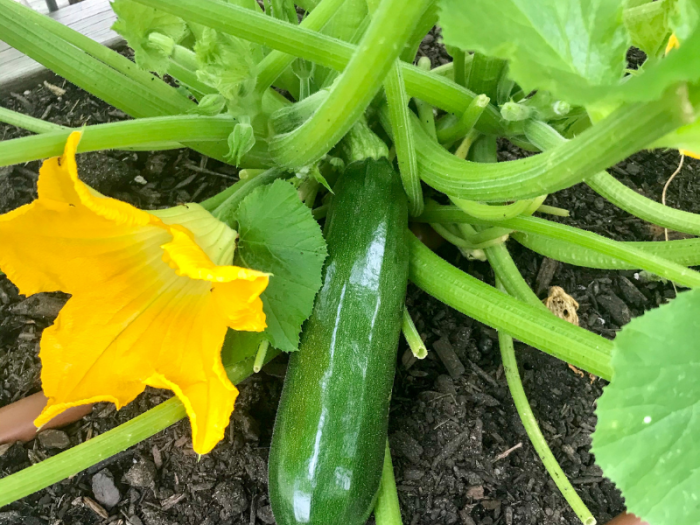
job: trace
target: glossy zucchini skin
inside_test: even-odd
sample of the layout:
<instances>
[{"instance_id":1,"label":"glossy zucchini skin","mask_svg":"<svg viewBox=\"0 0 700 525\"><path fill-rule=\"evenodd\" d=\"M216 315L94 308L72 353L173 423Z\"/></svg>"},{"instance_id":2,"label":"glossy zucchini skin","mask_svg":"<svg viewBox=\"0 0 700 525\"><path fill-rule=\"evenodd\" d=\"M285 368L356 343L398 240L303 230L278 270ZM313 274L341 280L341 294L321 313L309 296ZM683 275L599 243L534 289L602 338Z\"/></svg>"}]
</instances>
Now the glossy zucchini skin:
<instances>
[{"instance_id":1,"label":"glossy zucchini skin","mask_svg":"<svg viewBox=\"0 0 700 525\"><path fill-rule=\"evenodd\" d=\"M381 476L392 386L408 275L407 210L406 198L398 175L386 159L350 163L336 185L325 228L329 254L325 267L323 285L316 299L313 312L305 326L299 351L291 355L273 434L269 463L269 488L271 507L278 524L363 525L372 510Z\"/></svg>"}]
</instances>

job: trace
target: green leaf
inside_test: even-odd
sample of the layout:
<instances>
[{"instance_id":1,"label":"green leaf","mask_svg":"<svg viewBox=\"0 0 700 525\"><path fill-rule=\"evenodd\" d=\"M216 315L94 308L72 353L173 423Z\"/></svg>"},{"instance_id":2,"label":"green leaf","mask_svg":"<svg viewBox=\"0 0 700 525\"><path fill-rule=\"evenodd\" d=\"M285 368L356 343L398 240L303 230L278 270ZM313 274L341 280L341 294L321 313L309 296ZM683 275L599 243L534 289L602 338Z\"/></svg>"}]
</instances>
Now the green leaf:
<instances>
[{"instance_id":1,"label":"green leaf","mask_svg":"<svg viewBox=\"0 0 700 525\"><path fill-rule=\"evenodd\" d=\"M604 472L622 491L628 510L653 525L696 525L700 520L700 450L697 443L700 430L700 344L697 339L700 328L700 289L680 294L675 300L632 321L616 336L612 357L613 377L599 401L597 410L598 422L593 438L593 453Z\"/></svg>"},{"instance_id":2,"label":"green leaf","mask_svg":"<svg viewBox=\"0 0 700 525\"><path fill-rule=\"evenodd\" d=\"M129 0L115 0L111 5L118 18L111 28L126 39L130 47L134 49L136 63L143 69L163 74L167 71L169 52L160 45L148 38L151 33L156 33L168 38L177 43L187 36L188 31L186 23L180 18L157 10Z\"/></svg>"},{"instance_id":3,"label":"green leaf","mask_svg":"<svg viewBox=\"0 0 700 525\"><path fill-rule=\"evenodd\" d=\"M256 142L253 127L249 122L238 122L235 126L228 138L229 151L226 156L227 160L237 166L240 166L242 158L246 154L252 149Z\"/></svg>"},{"instance_id":4,"label":"green leaf","mask_svg":"<svg viewBox=\"0 0 700 525\"><path fill-rule=\"evenodd\" d=\"M243 200L236 213L240 238L235 261L241 266L272 273L269 286L262 295L263 304L268 326L265 333L274 347L287 352L298 350L300 327L311 313L315 296L321 285L321 274L323 263L327 255L326 246L318 223L314 220L310 209L301 202L294 187L285 181L277 180L272 184L258 188Z\"/></svg>"},{"instance_id":5,"label":"green leaf","mask_svg":"<svg viewBox=\"0 0 700 525\"><path fill-rule=\"evenodd\" d=\"M217 89L226 99L237 99L239 95L251 92L255 86L256 68L250 44L233 36L218 32L210 28L204 28L195 45L195 52L200 67L197 71L197 76L200 81Z\"/></svg>"},{"instance_id":6,"label":"green leaf","mask_svg":"<svg viewBox=\"0 0 700 525\"><path fill-rule=\"evenodd\" d=\"M626 66L626 52L629 46L628 37L622 19L622 3L618 0L573 0L565 2L557 0L505 0L497 2L490 0L441 0L440 22L445 43L484 54L510 60L510 75L526 92L537 89L545 89L552 92L557 98L571 103L586 104L605 96L609 87L618 84Z\"/></svg>"},{"instance_id":7,"label":"green leaf","mask_svg":"<svg viewBox=\"0 0 700 525\"><path fill-rule=\"evenodd\" d=\"M197 106L189 112L203 115L212 116L219 115L226 105L226 100L221 94L209 94L202 97Z\"/></svg>"},{"instance_id":8,"label":"green leaf","mask_svg":"<svg viewBox=\"0 0 700 525\"><path fill-rule=\"evenodd\" d=\"M669 26L668 17L669 11L673 4L670 0L661 0L654 2L649 2L625 9L623 13L623 20L631 38L632 44L646 53L648 57L657 57L662 53L671 31Z\"/></svg>"}]
</instances>

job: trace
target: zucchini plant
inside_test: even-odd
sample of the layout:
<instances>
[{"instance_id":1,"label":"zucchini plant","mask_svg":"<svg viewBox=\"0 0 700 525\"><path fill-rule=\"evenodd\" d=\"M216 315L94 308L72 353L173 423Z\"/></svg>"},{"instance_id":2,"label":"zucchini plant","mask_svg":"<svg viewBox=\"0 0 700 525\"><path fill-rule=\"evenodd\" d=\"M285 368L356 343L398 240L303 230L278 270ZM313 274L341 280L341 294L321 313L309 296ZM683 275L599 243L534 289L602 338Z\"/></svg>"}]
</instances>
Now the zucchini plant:
<instances>
[{"instance_id":1,"label":"zucchini plant","mask_svg":"<svg viewBox=\"0 0 700 525\"><path fill-rule=\"evenodd\" d=\"M68 407L101 400L125 405L148 385L172 390L177 396L117 428L0 481L0 506L10 503L83 470L188 416L197 453L208 453L222 437L238 391L233 386L282 352L292 353L270 453L270 500L278 523L363 523L374 508L378 524L400 523L400 512L386 440L388 409L400 330L419 359L426 350L403 304L407 279L445 304L498 330L506 379L528 435L561 492L584 525L596 523L547 446L523 390L513 344L514 338L611 382L599 403L593 450L605 473L621 488L629 510L654 525L695 524L700 518L700 457L695 441L700 372L693 333L700 311L697 290L681 291L677 299L633 322L612 342L551 315L525 281L507 250L511 242L569 264L604 269L640 269L688 289L700 287L698 239L647 243L620 242L549 219L569 212L545 204L548 194L582 183L618 207L659 227L700 236L700 216L661 204L628 188L605 170L642 149L673 149L688 157L700 157L700 0L507 1L469 0L114 0L115 28L134 51L135 62L12 0L0 0L0 39L133 118L71 130L0 107L0 120L36 134L0 142L0 167L44 158L36 202L0 216L0 269L25 293L60 290L73 296L41 341L42 385L50 403L36 422L39 427ZM159 150L187 147L241 169L240 180L207 201L146 212L97 193L80 181L74 154L104 149ZM497 279L492 287L448 263L409 232L408 224L428 224L465 255L489 261ZM437 23L453 61L435 68L416 56L420 42ZM533 155L498 163L497 140L507 140ZM626 55L633 46L645 57L638 69L629 69Z\"/></svg>"}]
</instances>

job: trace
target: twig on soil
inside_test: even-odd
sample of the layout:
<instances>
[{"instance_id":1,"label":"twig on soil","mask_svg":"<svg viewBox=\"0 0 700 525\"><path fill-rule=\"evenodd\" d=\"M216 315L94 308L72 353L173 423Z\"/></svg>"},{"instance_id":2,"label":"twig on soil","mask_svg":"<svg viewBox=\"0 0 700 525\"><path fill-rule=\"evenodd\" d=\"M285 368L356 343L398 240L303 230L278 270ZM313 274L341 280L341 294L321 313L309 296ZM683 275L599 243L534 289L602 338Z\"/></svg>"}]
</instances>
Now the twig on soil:
<instances>
[{"instance_id":1,"label":"twig on soil","mask_svg":"<svg viewBox=\"0 0 700 525\"><path fill-rule=\"evenodd\" d=\"M500 454L495 458L492 461L492 463L495 463L501 460L506 458L513 452L518 449L522 447L522 442L519 442L519 443Z\"/></svg>"},{"instance_id":2,"label":"twig on soil","mask_svg":"<svg viewBox=\"0 0 700 525\"><path fill-rule=\"evenodd\" d=\"M210 170L192 164L186 163L184 167L198 173L215 176L235 181L238 180L237 178L229 175L227 175Z\"/></svg>"}]
</instances>

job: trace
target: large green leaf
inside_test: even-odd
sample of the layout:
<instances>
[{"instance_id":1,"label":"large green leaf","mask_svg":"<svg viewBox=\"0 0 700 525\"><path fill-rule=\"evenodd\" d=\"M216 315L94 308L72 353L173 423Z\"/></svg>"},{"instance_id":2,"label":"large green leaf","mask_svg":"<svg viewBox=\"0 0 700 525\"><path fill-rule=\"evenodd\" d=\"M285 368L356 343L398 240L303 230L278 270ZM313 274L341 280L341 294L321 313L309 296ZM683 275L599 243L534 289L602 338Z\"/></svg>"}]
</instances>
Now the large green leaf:
<instances>
[{"instance_id":1,"label":"large green leaf","mask_svg":"<svg viewBox=\"0 0 700 525\"><path fill-rule=\"evenodd\" d=\"M695 525L700 522L700 353L700 289L679 294L677 299L632 321L617 336L612 357L613 377L598 402L598 424L593 437L593 453L604 472L622 491L628 510L654 525Z\"/></svg>"},{"instance_id":2,"label":"large green leaf","mask_svg":"<svg viewBox=\"0 0 700 525\"><path fill-rule=\"evenodd\" d=\"M623 20L622 2L618 0L574 0L563 2L555 0L505 0L497 2L490 0L441 0L441 22L445 43L510 60L510 76L527 91L539 89L551 91L559 100L595 108L602 116L621 103L659 100L674 85L684 82L697 82L700 78L700 0L677 0L669 19L681 42L680 48L672 51L663 59L644 66L642 70L623 78L629 39Z\"/></svg>"},{"instance_id":3,"label":"large green leaf","mask_svg":"<svg viewBox=\"0 0 700 525\"><path fill-rule=\"evenodd\" d=\"M441 0L440 22L446 44L510 60L510 76L526 90L543 89L550 91L559 99L578 104L586 104L604 96L609 87L618 83L624 71L629 40L622 20L622 3L618 0L540 0L536 2L529 0Z\"/></svg>"},{"instance_id":4,"label":"large green leaf","mask_svg":"<svg viewBox=\"0 0 700 525\"><path fill-rule=\"evenodd\" d=\"M301 325L311 313L315 296L321 285L321 271L327 253L326 246L318 223L314 220L310 209L301 202L294 187L285 181L279 180L272 184L258 188L243 200L236 213L240 238L235 260L236 264L271 273L270 284L262 296L268 327L265 332L273 346L287 352L297 350Z\"/></svg>"}]
</instances>

